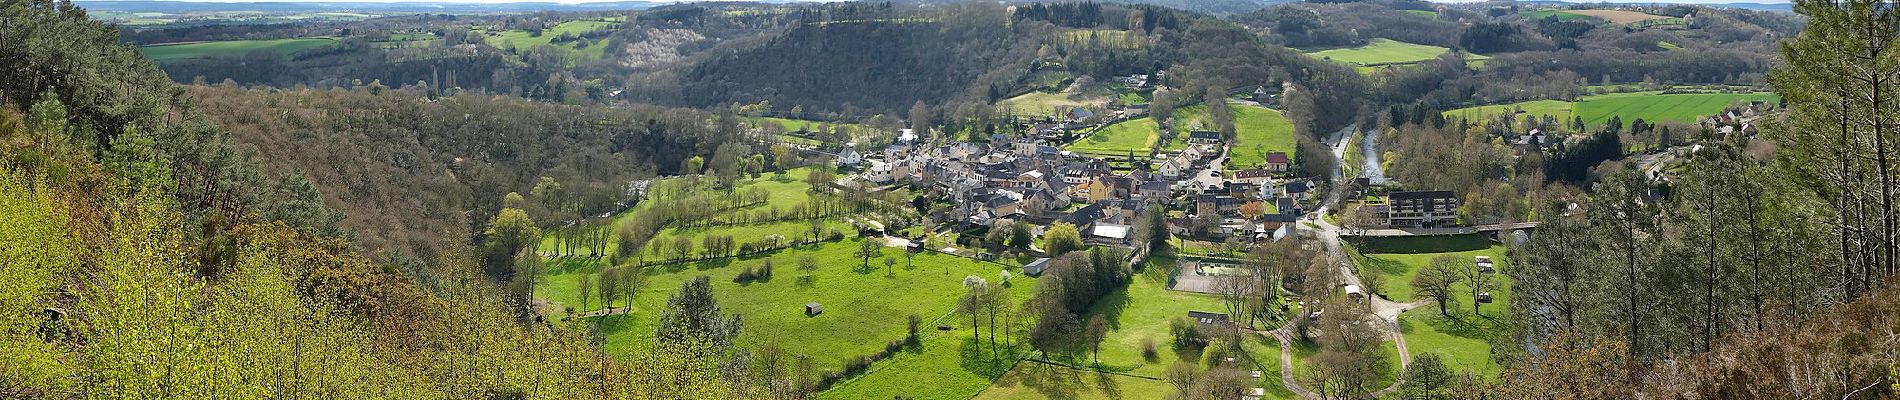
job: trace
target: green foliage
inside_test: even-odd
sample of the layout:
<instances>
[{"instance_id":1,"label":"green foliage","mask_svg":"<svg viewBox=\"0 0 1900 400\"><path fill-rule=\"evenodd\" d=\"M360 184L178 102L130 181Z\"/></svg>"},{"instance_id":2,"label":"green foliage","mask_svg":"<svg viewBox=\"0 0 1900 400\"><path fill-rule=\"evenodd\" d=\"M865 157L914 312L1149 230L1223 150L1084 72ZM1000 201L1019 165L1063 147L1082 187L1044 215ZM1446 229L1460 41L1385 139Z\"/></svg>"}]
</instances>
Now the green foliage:
<instances>
[{"instance_id":1,"label":"green foliage","mask_svg":"<svg viewBox=\"0 0 1900 400\"><path fill-rule=\"evenodd\" d=\"M1051 256L1059 256L1083 248L1083 243L1075 225L1058 222L1047 229L1044 234L1044 242L1042 246L1045 252Z\"/></svg>"}]
</instances>

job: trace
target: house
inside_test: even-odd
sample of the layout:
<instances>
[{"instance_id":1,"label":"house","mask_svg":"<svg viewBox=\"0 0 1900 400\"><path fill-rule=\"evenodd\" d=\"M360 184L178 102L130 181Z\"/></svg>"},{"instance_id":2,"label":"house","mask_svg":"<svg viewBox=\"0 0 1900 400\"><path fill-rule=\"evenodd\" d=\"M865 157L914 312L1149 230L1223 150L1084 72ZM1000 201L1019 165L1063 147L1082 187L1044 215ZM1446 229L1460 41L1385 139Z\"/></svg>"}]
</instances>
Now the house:
<instances>
[{"instance_id":1,"label":"house","mask_svg":"<svg viewBox=\"0 0 1900 400\"><path fill-rule=\"evenodd\" d=\"M898 129L897 141L900 143L911 143L916 141L918 137L914 130L909 128Z\"/></svg>"},{"instance_id":2,"label":"house","mask_svg":"<svg viewBox=\"0 0 1900 400\"><path fill-rule=\"evenodd\" d=\"M1162 163L1156 169L1157 174L1163 177L1173 179L1177 179L1192 171L1191 166L1192 160L1184 156L1177 156Z\"/></svg>"},{"instance_id":3,"label":"house","mask_svg":"<svg viewBox=\"0 0 1900 400\"><path fill-rule=\"evenodd\" d=\"M1284 173L1290 170L1292 163L1288 154L1283 152L1272 152L1265 155L1266 167L1267 170L1277 173Z\"/></svg>"},{"instance_id":4,"label":"house","mask_svg":"<svg viewBox=\"0 0 1900 400\"><path fill-rule=\"evenodd\" d=\"M1299 205L1294 199L1285 197L1274 198L1276 209L1282 214L1297 216L1303 214L1303 211Z\"/></svg>"},{"instance_id":5,"label":"house","mask_svg":"<svg viewBox=\"0 0 1900 400\"><path fill-rule=\"evenodd\" d=\"M1127 225L1116 224L1098 223L1089 230L1089 234L1086 240L1090 242L1100 244L1125 246L1128 245L1128 240L1131 227Z\"/></svg>"},{"instance_id":6,"label":"house","mask_svg":"<svg viewBox=\"0 0 1900 400\"><path fill-rule=\"evenodd\" d=\"M1165 200L1171 196L1170 184L1168 182L1159 180L1154 180L1142 183L1137 189L1137 196L1143 199Z\"/></svg>"},{"instance_id":7,"label":"house","mask_svg":"<svg viewBox=\"0 0 1900 400\"><path fill-rule=\"evenodd\" d=\"M1070 109L1068 116L1069 121L1082 121L1086 119L1094 117L1096 114L1082 107L1075 107Z\"/></svg>"},{"instance_id":8,"label":"house","mask_svg":"<svg viewBox=\"0 0 1900 400\"><path fill-rule=\"evenodd\" d=\"M1402 227L1423 227L1427 228L1449 224L1455 222L1459 202L1454 193L1450 191L1409 191L1393 192L1388 195L1388 204L1381 216L1389 226Z\"/></svg>"},{"instance_id":9,"label":"house","mask_svg":"<svg viewBox=\"0 0 1900 400\"><path fill-rule=\"evenodd\" d=\"M1196 209L1197 215L1223 215L1237 212L1240 202L1239 200L1231 197L1204 194L1196 197Z\"/></svg>"},{"instance_id":10,"label":"house","mask_svg":"<svg viewBox=\"0 0 1900 400\"><path fill-rule=\"evenodd\" d=\"M854 149L846 148L838 157L837 164L842 167L851 167L856 166L864 162L864 156Z\"/></svg>"},{"instance_id":11,"label":"house","mask_svg":"<svg viewBox=\"0 0 1900 400\"><path fill-rule=\"evenodd\" d=\"M1255 168L1235 171L1231 182L1240 182L1255 185L1261 184L1269 180L1275 172L1267 169L1263 169Z\"/></svg>"},{"instance_id":12,"label":"house","mask_svg":"<svg viewBox=\"0 0 1900 400\"><path fill-rule=\"evenodd\" d=\"M1112 78L1114 81L1138 88L1149 86L1149 76L1145 74L1135 74L1129 76Z\"/></svg>"},{"instance_id":13,"label":"house","mask_svg":"<svg viewBox=\"0 0 1900 400\"><path fill-rule=\"evenodd\" d=\"M1206 144L1211 145L1221 143L1223 139L1220 132L1210 131L1191 131L1188 139L1188 143L1193 144Z\"/></svg>"},{"instance_id":14,"label":"house","mask_svg":"<svg viewBox=\"0 0 1900 400\"><path fill-rule=\"evenodd\" d=\"M1286 183L1283 187L1284 194L1288 197L1295 199L1303 199L1309 193L1310 189L1309 185L1305 180Z\"/></svg>"},{"instance_id":15,"label":"house","mask_svg":"<svg viewBox=\"0 0 1900 400\"><path fill-rule=\"evenodd\" d=\"M869 168L861 175L866 181L880 185L892 183L893 179L894 164L889 162L872 160Z\"/></svg>"},{"instance_id":16,"label":"house","mask_svg":"<svg viewBox=\"0 0 1900 400\"><path fill-rule=\"evenodd\" d=\"M1270 105L1274 103L1277 97L1277 94L1268 90L1265 85L1257 87L1250 96L1252 100L1263 105Z\"/></svg>"}]
</instances>

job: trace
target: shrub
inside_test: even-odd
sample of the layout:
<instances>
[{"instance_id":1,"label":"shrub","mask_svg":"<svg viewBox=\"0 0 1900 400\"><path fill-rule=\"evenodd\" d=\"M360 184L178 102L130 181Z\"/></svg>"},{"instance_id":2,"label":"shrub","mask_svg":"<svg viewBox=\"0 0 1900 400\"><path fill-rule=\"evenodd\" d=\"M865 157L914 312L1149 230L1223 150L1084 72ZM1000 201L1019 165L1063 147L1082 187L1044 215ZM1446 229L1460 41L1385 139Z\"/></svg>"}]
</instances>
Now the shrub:
<instances>
[{"instance_id":1,"label":"shrub","mask_svg":"<svg viewBox=\"0 0 1900 400\"><path fill-rule=\"evenodd\" d=\"M1141 354L1144 359L1150 362L1158 361L1159 356L1154 339L1151 337L1144 337L1140 343Z\"/></svg>"},{"instance_id":2,"label":"shrub","mask_svg":"<svg viewBox=\"0 0 1900 400\"><path fill-rule=\"evenodd\" d=\"M1178 317L1172 320L1170 324L1170 332L1172 336L1174 347L1178 349L1198 348L1204 346L1207 341L1205 334L1201 332L1198 323L1187 319Z\"/></svg>"}]
</instances>

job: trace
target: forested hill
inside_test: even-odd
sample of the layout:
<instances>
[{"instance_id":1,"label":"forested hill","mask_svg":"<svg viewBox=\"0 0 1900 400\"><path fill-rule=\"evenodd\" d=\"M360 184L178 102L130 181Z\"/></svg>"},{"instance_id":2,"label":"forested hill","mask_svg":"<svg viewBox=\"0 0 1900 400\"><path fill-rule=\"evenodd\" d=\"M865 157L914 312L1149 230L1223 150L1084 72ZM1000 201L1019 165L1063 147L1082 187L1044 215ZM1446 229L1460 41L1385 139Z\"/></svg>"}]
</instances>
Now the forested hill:
<instances>
[{"instance_id":1,"label":"forested hill","mask_svg":"<svg viewBox=\"0 0 1900 400\"><path fill-rule=\"evenodd\" d=\"M675 93L648 93L649 97L664 101L672 97L683 104L698 106L766 101L774 103L803 105L808 109L837 111L857 115L876 113L899 114L917 101L940 105L948 100L987 101L984 90L991 84L1007 84L1028 67L1044 37L1034 25L1012 25L1001 6L973 4L956 6L954 11L927 14L881 13L805 21L764 43L717 55L679 73L679 85Z\"/></svg>"}]
</instances>

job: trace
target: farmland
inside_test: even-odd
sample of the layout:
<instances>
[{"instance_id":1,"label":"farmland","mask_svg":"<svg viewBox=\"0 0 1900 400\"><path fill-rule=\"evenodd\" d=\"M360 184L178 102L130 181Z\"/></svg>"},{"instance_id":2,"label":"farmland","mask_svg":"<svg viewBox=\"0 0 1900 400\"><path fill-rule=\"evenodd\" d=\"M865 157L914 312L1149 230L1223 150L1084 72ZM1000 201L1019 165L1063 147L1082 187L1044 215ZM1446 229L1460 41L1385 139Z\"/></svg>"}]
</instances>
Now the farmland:
<instances>
[{"instance_id":1,"label":"farmland","mask_svg":"<svg viewBox=\"0 0 1900 400\"><path fill-rule=\"evenodd\" d=\"M227 56L239 56L260 51L267 51L287 56L302 51L330 45L336 43L335 39L319 37L310 38L222 41L154 45L141 47L141 51L149 58L155 61L162 62L188 59Z\"/></svg>"},{"instance_id":2,"label":"farmland","mask_svg":"<svg viewBox=\"0 0 1900 400\"><path fill-rule=\"evenodd\" d=\"M616 22L601 20L580 20L563 22L543 31L538 36L528 31L520 29L497 32L485 32L489 44L498 48L523 50L540 45L549 45L574 51L587 59L598 59L605 53L606 43L598 43L593 39L580 39L554 43L555 39L565 34L577 37L587 33L616 26Z\"/></svg>"},{"instance_id":3,"label":"farmland","mask_svg":"<svg viewBox=\"0 0 1900 400\"><path fill-rule=\"evenodd\" d=\"M1615 116L1627 123L1639 118L1652 122L1695 122L1697 118L1715 114L1731 103L1739 101L1755 101L1776 102L1779 97L1768 93L1695 93L1665 94L1653 92L1620 93L1586 96L1577 101L1543 100L1457 109L1444 113L1449 118L1477 119L1499 114L1517 112L1521 106L1522 114L1533 116L1553 115L1560 121L1569 121L1573 116L1581 116L1588 127L1602 126Z\"/></svg>"},{"instance_id":4,"label":"farmland","mask_svg":"<svg viewBox=\"0 0 1900 400\"><path fill-rule=\"evenodd\" d=\"M1443 47L1410 43L1381 38L1375 38L1365 45L1355 47L1326 49L1307 52L1309 56L1357 67L1362 72L1375 71L1376 67L1408 65L1434 59L1451 49ZM1480 63L1490 57L1476 54L1464 54L1467 63Z\"/></svg>"}]
</instances>

